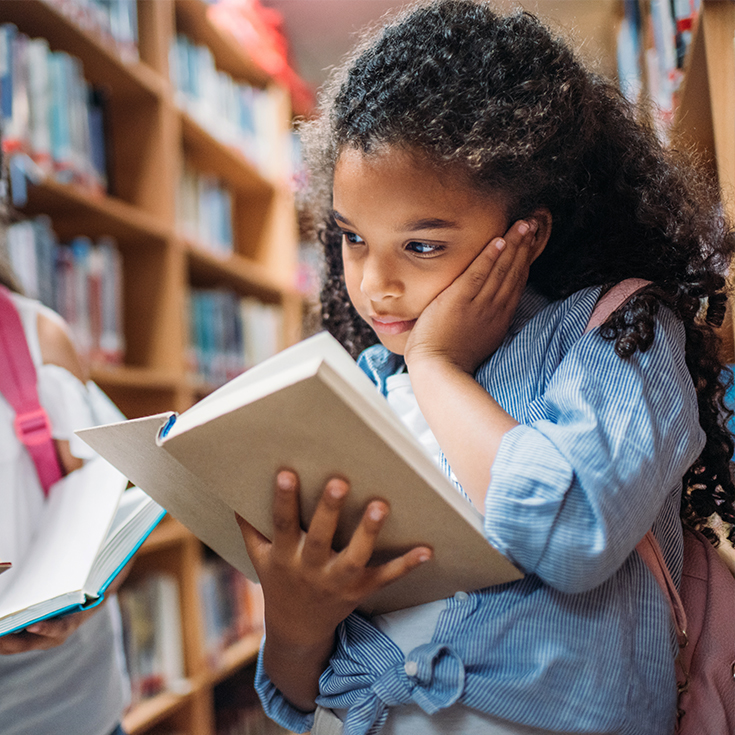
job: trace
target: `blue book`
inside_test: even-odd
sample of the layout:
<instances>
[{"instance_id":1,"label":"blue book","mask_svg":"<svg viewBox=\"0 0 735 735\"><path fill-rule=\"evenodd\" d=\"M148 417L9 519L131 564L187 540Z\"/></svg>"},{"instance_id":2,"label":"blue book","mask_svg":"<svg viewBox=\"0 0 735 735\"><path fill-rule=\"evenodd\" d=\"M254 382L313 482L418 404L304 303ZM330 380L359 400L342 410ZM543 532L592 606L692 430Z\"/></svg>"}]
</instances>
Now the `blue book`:
<instances>
[{"instance_id":1,"label":"blue book","mask_svg":"<svg viewBox=\"0 0 735 735\"><path fill-rule=\"evenodd\" d=\"M0 591L0 636L19 631L38 621L95 607L101 603L109 586L165 514L165 510L138 488L126 489L127 479L102 458L90 461L52 486L37 535L25 559L11 560L13 567L2 576Z\"/></svg>"},{"instance_id":2,"label":"blue book","mask_svg":"<svg viewBox=\"0 0 735 735\"><path fill-rule=\"evenodd\" d=\"M13 66L12 62L13 42L17 33L17 29L15 25L8 23L0 25L0 112L2 113L3 123L9 121L12 116L12 102L13 96L12 73Z\"/></svg>"}]
</instances>

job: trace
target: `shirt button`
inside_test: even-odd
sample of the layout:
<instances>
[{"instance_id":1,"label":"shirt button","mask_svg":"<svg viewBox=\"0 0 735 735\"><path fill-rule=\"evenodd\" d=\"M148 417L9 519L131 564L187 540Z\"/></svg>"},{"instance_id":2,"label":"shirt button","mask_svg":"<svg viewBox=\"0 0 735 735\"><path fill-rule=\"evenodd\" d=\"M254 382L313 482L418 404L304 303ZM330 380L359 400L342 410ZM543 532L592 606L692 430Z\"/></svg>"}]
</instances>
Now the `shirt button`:
<instances>
[{"instance_id":1,"label":"shirt button","mask_svg":"<svg viewBox=\"0 0 735 735\"><path fill-rule=\"evenodd\" d=\"M418 665L416 661L408 660L404 665L404 671L408 677L413 677L417 675L418 671Z\"/></svg>"},{"instance_id":2,"label":"shirt button","mask_svg":"<svg viewBox=\"0 0 735 735\"><path fill-rule=\"evenodd\" d=\"M463 591L458 591L454 596L455 600L462 602L466 601L469 599L469 595L467 592Z\"/></svg>"}]
</instances>

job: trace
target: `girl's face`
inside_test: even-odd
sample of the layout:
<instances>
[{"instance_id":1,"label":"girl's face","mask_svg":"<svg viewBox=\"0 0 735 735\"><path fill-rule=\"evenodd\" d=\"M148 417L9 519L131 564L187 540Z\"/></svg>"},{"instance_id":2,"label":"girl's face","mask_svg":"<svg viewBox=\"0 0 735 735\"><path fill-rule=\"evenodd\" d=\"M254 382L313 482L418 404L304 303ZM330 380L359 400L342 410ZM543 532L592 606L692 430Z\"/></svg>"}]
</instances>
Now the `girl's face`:
<instances>
[{"instance_id":1,"label":"girl's face","mask_svg":"<svg viewBox=\"0 0 735 735\"><path fill-rule=\"evenodd\" d=\"M509 226L505 205L498 197L479 192L459 176L438 170L429 163L398 149L390 148L368 155L352 148L344 148L335 167L333 194L334 217L343 234L342 252L346 285L349 296L358 313L373 329L384 346L396 354L402 354L415 322L431 301L454 281L493 238L504 235Z\"/></svg>"}]
</instances>

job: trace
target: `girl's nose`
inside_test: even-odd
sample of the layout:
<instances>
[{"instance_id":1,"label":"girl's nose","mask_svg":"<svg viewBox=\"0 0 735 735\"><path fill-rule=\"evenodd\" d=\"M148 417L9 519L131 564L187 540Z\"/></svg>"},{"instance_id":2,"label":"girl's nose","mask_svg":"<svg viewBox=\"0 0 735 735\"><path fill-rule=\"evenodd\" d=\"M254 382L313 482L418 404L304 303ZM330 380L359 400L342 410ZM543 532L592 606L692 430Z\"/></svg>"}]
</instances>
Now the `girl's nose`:
<instances>
[{"instance_id":1,"label":"girl's nose","mask_svg":"<svg viewBox=\"0 0 735 735\"><path fill-rule=\"evenodd\" d=\"M372 301L377 302L385 298L400 296L403 290L402 283L399 276L397 265L387 258L373 257L367 257L363 265L361 284L361 292Z\"/></svg>"}]
</instances>

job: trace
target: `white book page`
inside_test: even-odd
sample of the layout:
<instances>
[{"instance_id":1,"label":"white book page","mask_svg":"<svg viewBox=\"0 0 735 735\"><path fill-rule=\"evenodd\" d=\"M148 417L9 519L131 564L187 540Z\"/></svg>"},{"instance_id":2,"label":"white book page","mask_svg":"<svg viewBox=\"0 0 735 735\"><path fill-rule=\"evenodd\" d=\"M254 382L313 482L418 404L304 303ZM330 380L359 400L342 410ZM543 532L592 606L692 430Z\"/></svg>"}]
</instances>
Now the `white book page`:
<instances>
[{"instance_id":1,"label":"white book page","mask_svg":"<svg viewBox=\"0 0 735 735\"><path fill-rule=\"evenodd\" d=\"M28 556L6 573L11 578L0 600L0 619L48 599L82 590L96 555L107 533L122 493L127 485L127 479L103 458L95 458L54 485L51 490L37 534Z\"/></svg>"}]
</instances>

